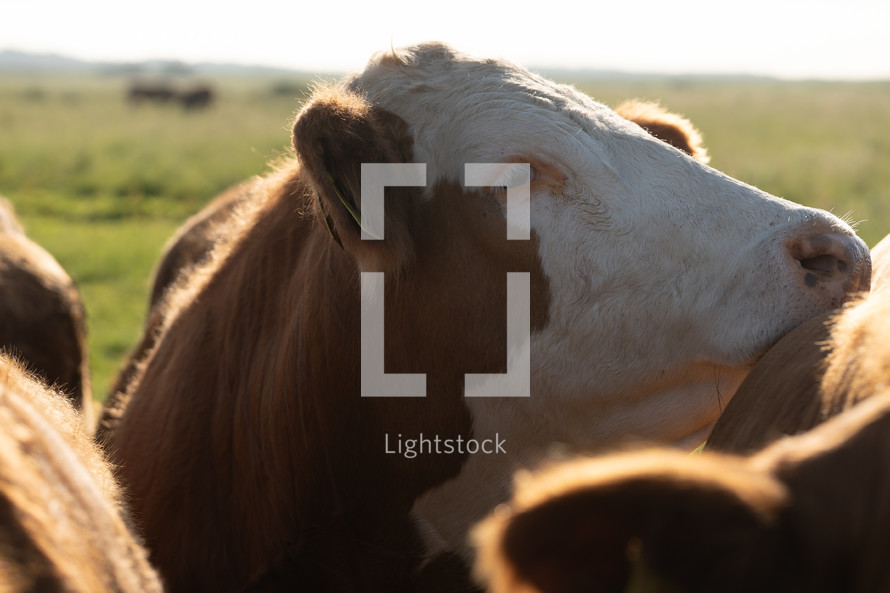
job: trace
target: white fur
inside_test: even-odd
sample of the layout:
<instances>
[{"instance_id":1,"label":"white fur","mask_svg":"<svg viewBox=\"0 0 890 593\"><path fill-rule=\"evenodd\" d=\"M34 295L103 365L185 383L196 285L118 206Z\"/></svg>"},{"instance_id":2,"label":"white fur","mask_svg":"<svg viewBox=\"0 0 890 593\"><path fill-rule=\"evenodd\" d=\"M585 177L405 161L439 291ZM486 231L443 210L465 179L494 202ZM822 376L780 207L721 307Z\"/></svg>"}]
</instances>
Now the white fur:
<instances>
[{"instance_id":1,"label":"white fur","mask_svg":"<svg viewBox=\"0 0 890 593\"><path fill-rule=\"evenodd\" d=\"M468 554L464 539L469 527L506 496L514 468L537 462L546 443L563 443L574 452L613 447L626 437L693 446L704 439L722 404L733 395L753 358L791 327L827 308L825 296L805 288L787 271L797 263L788 254L787 243L807 231L849 236L853 231L836 217L773 197L725 176L661 142L571 87L555 84L508 63L471 58L435 44L376 56L348 85L408 122L415 140L415 161L427 164L429 188L439 179L462 180L465 163L529 162L542 177L531 188L531 227L540 242L539 256L551 286L548 325L531 337L532 392L529 399L466 398L479 439L497 432L508 439L509 464L502 457L470 456L458 477L426 494L414 508L432 551L445 547Z\"/></svg>"}]
</instances>

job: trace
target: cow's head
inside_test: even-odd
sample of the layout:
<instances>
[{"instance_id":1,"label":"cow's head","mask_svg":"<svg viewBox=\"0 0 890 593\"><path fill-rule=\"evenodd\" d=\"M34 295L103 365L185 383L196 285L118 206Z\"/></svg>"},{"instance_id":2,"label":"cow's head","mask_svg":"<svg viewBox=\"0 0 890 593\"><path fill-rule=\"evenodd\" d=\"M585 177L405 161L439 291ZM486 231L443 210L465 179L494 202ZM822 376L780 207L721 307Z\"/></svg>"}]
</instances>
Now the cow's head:
<instances>
[{"instance_id":1,"label":"cow's head","mask_svg":"<svg viewBox=\"0 0 890 593\"><path fill-rule=\"evenodd\" d=\"M475 435L499 434L510 440L512 462L526 463L554 441L585 451L612 445L624 435L691 445L704 439L723 402L733 394L752 363L769 345L802 321L844 302L850 293L867 288L870 268L867 246L837 217L776 198L715 171L569 86L559 85L506 62L471 58L438 43L381 53L342 87L318 91L297 117L294 129L295 148L317 196L317 213L362 272L385 272L388 298L397 289L399 322L387 319L387 350L400 348L392 331L410 332L393 367L411 359L455 373L496 373L505 359L530 361L530 398L466 397ZM383 241L361 240L362 163L425 163L425 185L387 189ZM505 274L513 271L530 273L531 338L505 346ZM508 482L513 464L488 465L471 459L460 475L476 474L473 485L487 478L498 489ZM493 172L487 183L467 182L467 163L528 164L527 176ZM453 546L462 547L465 530L443 528L456 514L442 511L442 520L427 517ZM531 190L521 207L511 211L506 195L527 181ZM528 240L508 240L509 232L529 225ZM497 497L480 497L475 516ZM395 372L434 372L405 364ZM440 507L456 497L443 493Z\"/></svg>"}]
</instances>

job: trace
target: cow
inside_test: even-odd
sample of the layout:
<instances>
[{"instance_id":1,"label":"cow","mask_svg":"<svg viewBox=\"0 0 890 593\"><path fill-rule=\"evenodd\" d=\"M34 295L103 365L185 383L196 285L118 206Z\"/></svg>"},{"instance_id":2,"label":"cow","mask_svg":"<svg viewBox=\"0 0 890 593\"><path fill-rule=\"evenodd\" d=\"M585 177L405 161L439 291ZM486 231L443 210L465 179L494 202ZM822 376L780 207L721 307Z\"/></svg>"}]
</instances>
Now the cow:
<instances>
[{"instance_id":1,"label":"cow","mask_svg":"<svg viewBox=\"0 0 890 593\"><path fill-rule=\"evenodd\" d=\"M210 106L214 99L214 93L211 87L205 85L201 85L178 93L177 98L180 102L186 111L199 110L204 109Z\"/></svg>"},{"instance_id":2,"label":"cow","mask_svg":"<svg viewBox=\"0 0 890 593\"><path fill-rule=\"evenodd\" d=\"M27 363L30 369L49 383L57 386L64 391L75 407L83 411L86 423L92 423L91 393L88 355L86 345L85 309L79 291L70 277L47 251L29 239L16 219L12 205L3 199L0 203L0 321L0 349L14 354Z\"/></svg>"},{"instance_id":3,"label":"cow","mask_svg":"<svg viewBox=\"0 0 890 593\"><path fill-rule=\"evenodd\" d=\"M153 345L164 317L163 297L177 281L187 282L189 273L206 262L215 245L226 239L227 222L252 195L253 181L247 181L228 188L199 212L188 219L167 243L153 275L146 326L140 342L129 355L112 384L104 411L97 428L97 435L101 442L106 439L106 430L113 425L120 410L117 404L143 358ZM707 163L709 158L700 133L688 119L668 111L656 103L633 100L624 102L615 108L619 115L637 124L654 136L685 152L700 162Z\"/></svg>"},{"instance_id":4,"label":"cow","mask_svg":"<svg viewBox=\"0 0 890 593\"><path fill-rule=\"evenodd\" d=\"M170 591L254 590L419 591L470 589L468 531L508 495L513 471L544 456L552 446L579 452L608 450L633 437L691 448L703 442L719 412L719 397L730 398L755 359L791 328L867 289L871 266L867 248L846 224L832 215L775 198L704 165L569 86L556 84L505 61L474 58L435 42L377 53L363 70L339 84L318 87L294 120L295 158L255 183L245 209L225 229L226 238L180 288L167 294L159 337L122 396L106 442L152 556ZM381 213L378 191L392 173Z\"/></svg>"},{"instance_id":5,"label":"cow","mask_svg":"<svg viewBox=\"0 0 890 593\"><path fill-rule=\"evenodd\" d=\"M640 126L655 137L685 152L700 162L707 164L710 160L708 152L704 145L701 134L691 121L680 115L669 111L657 103L635 99L621 103L615 107L616 113Z\"/></svg>"},{"instance_id":6,"label":"cow","mask_svg":"<svg viewBox=\"0 0 890 593\"><path fill-rule=\"evenodd\" d=\"M171 85L165 82L154 82L136 81L131 84L127 92L127 99L131 106L139 106L145 101L162 104L167 103L173 100L177 97L177 92Z\"/></svg>"},{"instance_id":7,"label":"cow","mask_svg":"<svg viewBox=\"0 0 890 593\"><path fill-rule=\"evenodd\" d=\"M161 593L162 585L156 573L149 565L146 552L129 531L119 489L107 463L83 426L79 415L63 395L48 388L33 377L16 360L0 353L0 520L0 591L39 591L64 593Z\"/></svg>"},{"instance_id":8,"label":"cow","mask_svg":"<svg viewBox=\"0 0 890 593\"><path fill-rule=\"evenodd\" d=\"M808 432L778 440L762 450L745 456L710 452L690 456L674 450L654 449L558 463L550 467L517 475L515 496L478 526L472 535L479 551L476 573L491 593L615 593L645 591L697 593L784 592L788 591L865 593L890 590L890 504L890 348L885 338L890 327L890 304L885 299L878 307L850 310L877 323L877 329L861 323L861 359L847 358L848 384L859 402ZM882 382L872 383L879 368Z\"/></svg>"},{"instance_id":9,"label":"cow","mask_svg":"<svg viewBox=\"0 0 890 593\"><path fill-rule=\"evenodd\" d=\"M890 381L890 375L879 366L868 366L862 361L875 360L870 351L881 347L880 332L890 304L890 295L886 295L887 267L890 263L890 238L885 238L872 251L873 274L870 294L865 298L849 303L843 308L820 315L806 322L784 337L766 353L747 377L716 423L706 445L708 450L735 453L754 452L785 436L804 432L849 408L872 393L861 385Z\"/></svg>"}]
</instances>

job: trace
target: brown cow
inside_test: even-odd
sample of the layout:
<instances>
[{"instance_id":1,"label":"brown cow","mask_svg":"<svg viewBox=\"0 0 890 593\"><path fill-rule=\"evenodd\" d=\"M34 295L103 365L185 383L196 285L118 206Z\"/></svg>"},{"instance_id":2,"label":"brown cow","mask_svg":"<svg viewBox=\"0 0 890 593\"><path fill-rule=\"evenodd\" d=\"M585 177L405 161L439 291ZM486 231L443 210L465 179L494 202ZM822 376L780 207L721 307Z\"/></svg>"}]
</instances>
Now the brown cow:
<instances>
[{"instance_id":1,"label":"brown cow","mask_svg":"<svg viewBox=\"0 0 890 593\"><path fill-rule=\"evenodd\" d=\"M474 532L479 551L477 573L494 593L627 593L646 591L665 593L763 593L797 591L811 593L867 593L890 590L890 426L890 391L886 383L871 398L805 434L787 438L748 458L706 452L692 456L671 450L653 450L564 463L548 470L518 476L514 500L497 511ZM870 361L890 370L890 349L883 339L878 342L880 354ZM890 309L880 313L887 322ZM874 385L860 395L872 394Z\"/></svg>"},{"instance_id":2,"label":"brown cow","mask_svg":"<svg viewBox=\"0 0 890 593\"><path fill-rule=\"evenodd\" d=\"M529 465L555 444L581 453L612 448L630 436L695 448L718 416L717 393L732 395L755 359L790 328L843 302L868 284L870 262L866 246L837 217L777 199L716 172L580 93L502 61L471 58L438 43L377 54L363 71L336 87L318 89L296 118L293 136L297 158L257 184L244 212L225 229L228 237L180 290L170 291L159 338L121 400L122 414L109 434L109 448L155 562L172 592L234 590L411 591L470 586L464 566L474 557L466 539L469 529L507 496L514 468Z\"/></svg>"},{"instance_id":3,"label":"brown cow","mask_svg":"<svg viewBox=\"0 0 890 593\"><path fill-rule=\"evenodd\" d=\"M737 453L753 452L782 437L806 431L847 409L872 393L864 385L890 381L890 373L879 366L885 362L866 365L870 361L882 361L869 353L872 349L880 348L883 336L890 335L890 296L887 292L887 268L890 263L890 238L884 238L872 252L874 271L872 289L867 298L808 321L786 336L770 349L745 380L717 422L707 444L708 450Z\"/></svg>"},{"instance_id":4,"label":"brown cow","mask_svg":"<svg viewBox=\"0 0 890 593\"><path fill-rule=\"evenodd\" d=\"M25 236L13 213L11 206L5 201L0 203L0 321L0 349L12 352L28 364L31 369L47 381L63 390L78 409L84 408L88 418L92 415L90 382L86 344L85 311L79 292L74 283L51 255Z\"/></svg>"},{"instance_id":5,"label":"brown cow","mask_svg":"<svg viewBox=\"0 0 890 593\"><path fill-rule=\"evenodd\" d=\"M139 365L153 345L163 322L165 307L160 304L163 297L176 281L187 282L187 276L197 267L206 263L213 248L227 238L228 220L251 196L258 182L251 180L232 187L215 198L198 213L188 219L167 244L154 273L146 326L139 344L133 349L112 385L97 431L97 438L103 443L108 437L108 431L117 421L122 409L119 403ZM654 136L685 152L700 162L707 163L709 158L700 133L690 121L653 103L633 99L616 107L616 113L637 124Z\"/></svg>"},{"instance_id":6,"label":"brown cow","mask_svg":"<svg viewBox=\"0 0 890 593\"><path fill-rule=\"evenodd\" d=\"M0 511L0 592L32 591L68 593L160 593L162 589L159 579L148 563L146 552L131 535L124 521L119 491L111 472L100 452L88 436L77 413L61 395L44 387L7 356L0 354Z\"/></svg>"}]
</instances>

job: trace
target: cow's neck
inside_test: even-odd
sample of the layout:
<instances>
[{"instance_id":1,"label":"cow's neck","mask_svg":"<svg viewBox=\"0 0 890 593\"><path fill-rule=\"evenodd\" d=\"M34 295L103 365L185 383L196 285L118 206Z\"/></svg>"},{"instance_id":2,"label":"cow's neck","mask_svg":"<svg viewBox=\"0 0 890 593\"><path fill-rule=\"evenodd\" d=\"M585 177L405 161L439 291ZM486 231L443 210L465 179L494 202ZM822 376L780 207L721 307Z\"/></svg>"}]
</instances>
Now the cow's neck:
<instances>
[{"instance_id":1,"label":"cow's neck","mask_svg":"<svg viewBox=\"0 0 890 593\"><path fill-rule=\"evenodd\" d=\"M424 494L415 504L411 515L424 539L426 557L433 558L444 553L456 553L470 564L474 556L469 537L473 526L510 497L515 472L540 466L572 455L596 453L653 443L666 444L691 451L706 439L717 413L720 394L731 397L748 370L744 368L723 369L719 373L711 364L694 365L647 385L641 385L635 401L596 394L593 385L590 393L558 398L533 382L532 397L525 399L503 398L472 398L468 404L473 415L474 434L477 439L492 437L500 439L507 454L470 456L458 476ZM685 423L666 425L660 420L666 410L688 419ZM532 336L532 342L546 338L546 330Z\"/></svg>"}]
</instances>

